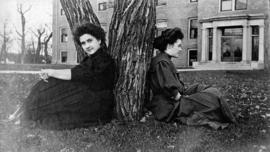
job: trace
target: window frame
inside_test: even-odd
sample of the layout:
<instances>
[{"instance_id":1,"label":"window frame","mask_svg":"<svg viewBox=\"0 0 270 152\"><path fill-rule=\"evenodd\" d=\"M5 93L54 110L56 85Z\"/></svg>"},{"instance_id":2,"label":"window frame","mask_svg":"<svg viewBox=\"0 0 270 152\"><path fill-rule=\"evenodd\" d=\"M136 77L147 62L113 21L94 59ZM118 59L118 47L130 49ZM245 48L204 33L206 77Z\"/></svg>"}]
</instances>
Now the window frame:
<instances>
[{"instance_id":1,"label":"window frame","mask_svg":"<svg viewBox=\"0 0 270 152\"><path fill-rule=\"evenodd\" d=\"M248 2L249 1L245 0L246 1L245 5L246 7L242 9L237 9L236 6L237 8L236 2L239 0L233 0L235 1L234 5L234 9L237 10L246 10L247 8Z\"/></svg>"},{"instance_id":2,"label":"window frame","mask_svg":"<svg viewBox=\"0 0 270 152\"><path fill-rule=\"evenodd\" d=\"M233 1L235 0L220 0L220 6L219 4L220 8L220 11L223 12L229 11L233 11ZM223 4L224 1L231 1L231 9L229 10L222 10L223 6L222 8Z\"/></svg>"},{"instance_id":3,"label":"window frame","mask_svg":"<svg viewBox=\"0 0 270 152\"><path fill-rule=\"evenodd\" d=\"M253 25L255 26L251 26L251 61L257 61L255 62L259 61L259 40L260 42L259 37L260 34L259 27L258 25ZM257 38L258 40L258 48L256 49L258 49L256 53L257 53L257 56L255 56L257 57L253 56L253 54L255 50L253 50L254 44L254 39ZM258 33L253 33L253 29L256 28L258 28Z\"/></svg>"},{"instance_id":4,"label":"window frame","mask_svg":"<svg viewBox=\"0 0 270 152\"><path fill-rule=\"evenodd\" d=\"M68 28L64 27L60 27L60 42L63 43L67 43L69 38L68 37ZM63 30L66 30L66 36L63 35ZM67 38L64 38L65 37Z\"/></svg>"},{"instance_id":5,"label":"window frame","mask_svg":"<svg viewBox=\"0 0 270 152\"><path fill-rule=\"evenodd\" d=\"M188 21L188 38L193 40L198 38L198 18L196 17L191 17L193 18L189 18ZM193 20L197 20L197 26L196 31L197 33L195 38L191 38L191 21Z\"/></svg>"},{"instance_id":6,"label":"window frame","mask_svg":"<svg viewBox=\"0 0 270 152\"><path fill-rule=\"evenodd\" d=\"M68 59L68 52L66 51L60 51L60 59L61 63L67 63ZM62 60L63 54L61 53L66 53L66 60L63 62Z\"/></svg>"},{"instance_id":7,"label":"window frame","mask_svg":"<svg viewBox=\"0 0 270 152\"><path fill-rule=\"evenodd\" d=\"M208 32L207 36L208 44L207 43L208 51L208 61L212 61L213 59L213 28L208 28L207 31ZM211 51L211 55L210 53Z\"/></svg>"},{"instance_id":8,"label":"window frame","mask_svg":"<svg viewBox=\"0 0 270 152\"><path fill-rule=\"evenodd\" d=\"M220 0L219 1L219 11L221 12L236 11L247 10L248 4L248 0L244 0L246 1L246 5L245 6L247 7L240 9L235 8L237 7L236 2L239 0L228 0L227 1L231 1L231 9L229 10L222 10L222 5L224 1L225 1L227 0Z\"/></svg>"},{"instance_id":9,"label":"window frame","mask_svg":"<svg viewBox=\"0 0 270 152\"><path fill-rule=\"evenodd\" d=\"M103 12L101 11L106 11L108 9L107 6L107 2L105 1L101 2L98 2L98 11ZM105 6L104 7L104 9L101 9L101 5Z\"/></svg>"},{"instance_id":10,"label":"window frame","mask_svg":"<svg viewBox=\"0 0 270 152\"><path fill-rule=\"evenodd\" d=\"M244 30L242 26L232 26L230 27L225 27L221 28L221 39L220 43L221 47L221 62L241 62L243 59L243 55L242 57L243 51L243 45L244 41L243 40ZM227 52L229 52L229 56L228 57L225 53L228 51L224 52L223 48L224 49L222 44L224 44L223 41L224 43L223 39L233 39L235 41L240 39L241 40L241 44L239 48L241 51L239 56L237 55L236 57L236 50L231 51L231 49ZM238 32L240 33L234 31L234 29L240 29L241 31L242 32ZM226 33L225 31L226 29L230 30L230 29L232 30ZM232 45L225 45L230 47L231 48ZM232 54L234 55L231 55Z\"/></svg>"},{"instance_id":11,"label":"window frame","mask_svg":"<svg viewBox=\"0 0 270 152\"><path fill-rule=\"evenodd\" d=\"M192 48L188 49L188 60L187 58L188 63L187 61L188 67L192 67L194 65L190 65L190 52L192 51L196 51L197 55L196 53L197 58L195 62L198 61L198 49L196 48Z\"/></svg>"}]
</instances>

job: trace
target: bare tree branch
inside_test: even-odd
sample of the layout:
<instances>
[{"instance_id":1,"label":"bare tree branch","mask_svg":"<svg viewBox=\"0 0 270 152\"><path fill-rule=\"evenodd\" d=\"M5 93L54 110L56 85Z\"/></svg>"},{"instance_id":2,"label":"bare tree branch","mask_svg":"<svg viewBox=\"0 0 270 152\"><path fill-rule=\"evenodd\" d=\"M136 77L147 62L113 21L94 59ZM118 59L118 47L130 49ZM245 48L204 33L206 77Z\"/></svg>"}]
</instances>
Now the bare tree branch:
<instances>
[{"instance_id":1,"label":"bare tree branch","mask_svg":"<svg viewBox=\"0 0 270 152\"><path fill-rule=\"evenodd\" d=\"M23 5L21 4L17 4L17 11L20 15L21 19L22 30L21 33L20 33L16 31L17 33L21 38L21 61L22 65L24 63L25 53L25 36L26 38L25 33L25 26L26 22L25 15L26 12L30 11L31 7L31 5L25 10L23 10Z\"/></svg>"},{"instance_id":2,"label":"bare tree branch","mask_svg":"<svg viewBox=\"0 0 270 152\"><path fill-rule=\"evenodd\" d=\"M32 6L31 5L27 8L29 9L27 9L23 12L24 14L29 11L31 10Z\"/></svg>"}]
</instances>

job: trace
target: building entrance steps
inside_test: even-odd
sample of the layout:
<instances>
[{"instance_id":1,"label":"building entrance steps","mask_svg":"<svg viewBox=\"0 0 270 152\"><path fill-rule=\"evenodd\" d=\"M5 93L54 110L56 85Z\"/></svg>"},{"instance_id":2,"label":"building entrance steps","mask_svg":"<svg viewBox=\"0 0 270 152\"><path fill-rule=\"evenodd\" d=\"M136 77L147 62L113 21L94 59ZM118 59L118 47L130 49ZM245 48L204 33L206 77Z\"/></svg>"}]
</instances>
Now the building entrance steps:
<instances>
[{"instance_id":1,"label":"building entrance steps","mask_svg":"<svg viewBox=\"0 0 270 152\"><path fill-rule=\"evenodd\" d=\"M263 65L260 64L256 62L247 63L239 62L217 62L215 63L211 61L207 62L193 62L193 67L194 69L215 70L250 70L259 69L263 69Z\"/></svg>"}]
</instances>

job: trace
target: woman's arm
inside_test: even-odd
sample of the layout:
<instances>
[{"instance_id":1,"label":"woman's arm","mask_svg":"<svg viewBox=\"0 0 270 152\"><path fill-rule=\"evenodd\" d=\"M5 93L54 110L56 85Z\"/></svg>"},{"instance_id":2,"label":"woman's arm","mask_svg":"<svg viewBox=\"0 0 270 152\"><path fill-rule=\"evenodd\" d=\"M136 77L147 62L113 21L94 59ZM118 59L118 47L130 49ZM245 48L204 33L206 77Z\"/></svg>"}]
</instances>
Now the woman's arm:
<instances>
[{"instance_id":1,"label":"woman's arm","mask_svg":"<svg viewBox=\"0 0 270 152\"><path fill-rule=\"evenodd\" d=\"M42 69L41 72L47 73L49 77L52 77L63 80L71 80L71 69L56 69L58 70L52 69Z\"/></svg>"},{"instance_id":2,"label":"woman's arm","mask_svg":"<svg viewBox=\"0 0 270 152\"><path fill-rule=\"evenodd\" d=\"M179 82L178 77L176 77L170 67L170 65L168 62L162 61L158 63L155 68L157 81L156 83L160 86L164 94L166 94L166 96L171 98L175 100L179 100L181 98L181 94L180 89L183 87L181 83Z\"/></svg>"}]
</instances>

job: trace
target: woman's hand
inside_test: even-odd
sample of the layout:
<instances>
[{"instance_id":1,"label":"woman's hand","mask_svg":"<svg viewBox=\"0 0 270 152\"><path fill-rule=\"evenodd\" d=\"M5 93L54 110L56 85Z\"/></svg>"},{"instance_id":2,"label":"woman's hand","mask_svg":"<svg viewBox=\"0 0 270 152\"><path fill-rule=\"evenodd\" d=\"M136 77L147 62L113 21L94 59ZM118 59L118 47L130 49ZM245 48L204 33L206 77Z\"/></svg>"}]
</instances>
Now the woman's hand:
<instances>
[{"instance_id":1,"label":"woman's hand","mask_svg":"<svg viewBox=\"0 0 270 152\"><path fill-rule=\"evenodd\" d=\"M52 70L50 69L42 69L40 75L39 73L40 79L41 79L46 82L48 82L48 80L47 80L52 72Z\"/></svg>"},{"instance_id":2,"label":"woman's hand","mask_svg":"<svg viewBox=\"0 0 270 152\"><path fill-rule=\"evenodd\" d=\"M52 74L54 70L52 69L42 69L41 72L43 73L47 73L48 76L52 76Z\"/></svg>"},{"instance_id":3,"label":"woman's hand","mask_svg":"<svg viewBox=\"0 0 270 152\"><path fill-rule=\"evenodd\" d=\"M45 77L44 78L43 80L47 80L49 78L47 77L52 77L57 79L66 80L71 80L71 69L42 69L41 72L41 78Z\"/></svg>"}]
</instances>

